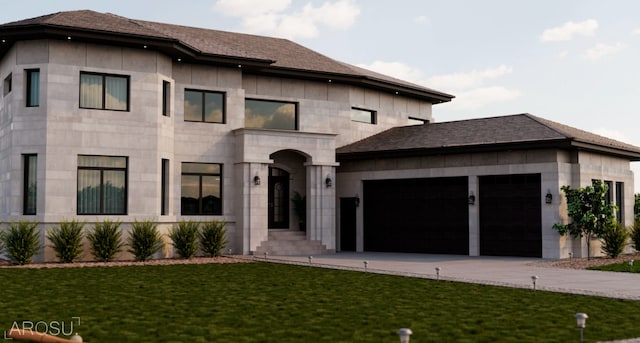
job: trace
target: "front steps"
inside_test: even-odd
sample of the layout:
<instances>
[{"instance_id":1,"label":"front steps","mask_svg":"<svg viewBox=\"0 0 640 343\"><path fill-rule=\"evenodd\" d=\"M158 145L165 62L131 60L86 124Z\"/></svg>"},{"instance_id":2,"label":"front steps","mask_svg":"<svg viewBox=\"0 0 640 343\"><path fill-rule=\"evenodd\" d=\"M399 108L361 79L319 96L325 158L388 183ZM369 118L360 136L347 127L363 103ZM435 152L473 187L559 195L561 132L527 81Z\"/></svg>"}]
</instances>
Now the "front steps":
<instances>
[{"instance_id":1,"label":"front steps","mask_svg":"<svg viewBox=\"0 0 640 343\"><path fill-rule=\"evenodd\" d=\"M261 243L253 254L257 256L262 256L266 251L268 255L279 255L283 256L288 255L316 255L329 253L324 245L319 240L306 240L306 233L302 231L293 231L289 230L277 231L270 230L268 234L268 240Z\"/></svg>"}]
</instances>

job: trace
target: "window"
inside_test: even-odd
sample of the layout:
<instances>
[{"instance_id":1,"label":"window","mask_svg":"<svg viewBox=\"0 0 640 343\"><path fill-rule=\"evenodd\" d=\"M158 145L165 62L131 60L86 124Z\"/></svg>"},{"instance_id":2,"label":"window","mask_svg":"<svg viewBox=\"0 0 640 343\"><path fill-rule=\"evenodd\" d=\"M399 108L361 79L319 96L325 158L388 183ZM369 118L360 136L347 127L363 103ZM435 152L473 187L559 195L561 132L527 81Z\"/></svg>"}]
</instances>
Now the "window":
<instances>
[{"instance_id":1,"label":"window","mask_svg":"<svg viewBox=\"0 0 640 343\"><path fill-rule=\"evenodd\" d=\"M190 90L186 89L184 97L184 120L187 121L201 122L220 123L224 123L224 93L204 91L194 90Z\"/></svg>"},{"instance_id":2,"label":"window","mask_svg":"<svg viewBox=\"0 0 640 343\"><path fill-rule=\"evenodd\" d=\"M36 215L37 195L37 155L33 154L28 154L23 156L24 169L23 186L23 215Z\"/></svg>"},{"instance_id":3,"label":"window","mask_svg":"<svg viewBox=\"0 0 640 343\"><path fill-rule=\"evenodd\" d=\"M127 210L127 169L128 161L127 157L98 156L78 155L78 163L77 214L126 214Z\"/></svg>"},{"instance_id":4,"label":"window","mask_svg":"<svg viewBox=\"0 0 640 343\"><path fill-rule=\"evenodd\" d=\"M376 112L374 111L356 108L352 108L351 113L351 117L352 121L367 123L372 124L376 124Z\"/></svg>"},{"instance_id":5,"label":"window","mask_svg":"<svg viewBox=\"0 0 640 343\"><path fill-rule=\"evenodd\" d=\"M171 83L167 81L163 81L162 94L162 115L167 117L170 116L171 98Z\"/></svg>"},{"instance_id":6,"label":"window","mask_svg":"<svg viewBox=\"0 0 640 343\"><path fill-rule=\"evenodd\" d=\"M410 117L409 118L409 125L421 125L428 124L429 122L429 120L420 118Z\"/></svg>"},{"instance_id":7,"label":"window","mask_svg":"<svg viewBox=\"0 0 640 343\"><path fill-rule=\"evenodd\" d=\"M168 215L169 193L169 159L162 159L161 162L161 215Z\"/></svg>"},{"instance_id":8,"label":"window","mask_svg":"<svg viewBox=\"0 0 640 343\"><path fill-rule=\"evenodd\" d=\"M607 188L605 196L605 203L609 205L610 204L612 204L613 198L613 182L611 181L604 181L604 185L605 184Z\"/></svg>"},{"instance_id":9,"label":"window","mask_svg":"<svg viewBox=\"0 0 640 343\"><path fill-rule=\"evenodd\" d=\"M40 87L40 69L31 69L26 71L26 107L39 107Z\"/></svg>"},{"instance_id":10,"label":"window","mask_svg":"<svg viewBox=\"0 0 640 343\"><path fill-rule=\"evenodd\" d=\"M615 194L616 200L616 204L618 208L616 212L616 218L618 222L624 225L624 183L622 182L616 182L616 190Z\"/></svg>"},{"instance_id":11,"label":"window","mask_svg":"<svg viewBox=\"0 0 640 343\"><path fill-rule=\"evenodd\" d=\"M81 72L80 77L80 108L129 111L129 77L127 76L100 74L94 73Z\"/></svg>"},{"instance_id":12,"label":"window","mask_svg":"<svg viewBox=\"0 0 640 343\"><path fill-rule=\"evenodd\" d=\"M12 88L12 74L10 74L4 79L3 86L3 96L5 96L9 94L11 92Z\"/></svg>"},{"instance_id":13,"label":"window","mask_svg":"<svg viewBox=\"0 0 640 343\"><path fill-rule=\"evenodd\" d=\"M218 215L222 214L221 184L221 164L203 163L182 163L181 194L181 215Z\"/></svg>"},{"instance_id":14,"label":"window","mask_svg":"<svg viewBox=\"0 0 640 343\"><path fill-rule=\"evenodd\" d=\"M251 100L247 99L245 102L245 127L250 128L276 129L287 130L297 130L298 126L297 113L297 103L259 100Z\"/></svg>"}]
</instances>

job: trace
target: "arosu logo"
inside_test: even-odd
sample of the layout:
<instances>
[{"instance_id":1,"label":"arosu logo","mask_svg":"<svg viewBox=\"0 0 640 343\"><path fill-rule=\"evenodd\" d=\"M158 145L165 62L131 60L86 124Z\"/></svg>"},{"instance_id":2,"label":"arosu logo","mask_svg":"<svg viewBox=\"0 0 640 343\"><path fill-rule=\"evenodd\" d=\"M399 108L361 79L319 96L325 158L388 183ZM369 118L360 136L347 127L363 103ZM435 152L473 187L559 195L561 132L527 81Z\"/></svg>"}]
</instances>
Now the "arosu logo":
<instances>
[{"instance_id":1,"label":"arosu logo","mask_svg":"<svg viewBox=\"0 0 640 343\"><path fill-rule=\"evenodd\" d=\"M71 336L76 332L81 322L80 317L72 317L70 321L56 321L58 320L48 321L40 320L36 321L26 320L13 322L9 331L4 330L4 340L11 340L15 338L36 338L44 335L57 336Z\"/></svg>"}]
</instances>

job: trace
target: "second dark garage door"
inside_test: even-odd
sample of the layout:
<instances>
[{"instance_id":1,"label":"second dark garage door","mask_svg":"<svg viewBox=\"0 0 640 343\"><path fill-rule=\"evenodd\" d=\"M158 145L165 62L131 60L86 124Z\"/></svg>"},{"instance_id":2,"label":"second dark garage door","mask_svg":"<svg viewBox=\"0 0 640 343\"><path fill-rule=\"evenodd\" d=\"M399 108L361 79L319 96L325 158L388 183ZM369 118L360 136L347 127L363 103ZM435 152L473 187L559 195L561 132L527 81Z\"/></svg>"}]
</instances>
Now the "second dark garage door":
<instances>
[{"instance_id":1,"label":"second dark garage door","mask_svg":"<svg viewBox=\"0 0 640 343\"><path fill-rule=\"evenodd\" d=\"M469 248L468 211L468 177L450 177L448 178L426 178L379 180L364 181L363 207L364 215L364 251L454 254L468 255Z\"/></svg>"}]
</instances>

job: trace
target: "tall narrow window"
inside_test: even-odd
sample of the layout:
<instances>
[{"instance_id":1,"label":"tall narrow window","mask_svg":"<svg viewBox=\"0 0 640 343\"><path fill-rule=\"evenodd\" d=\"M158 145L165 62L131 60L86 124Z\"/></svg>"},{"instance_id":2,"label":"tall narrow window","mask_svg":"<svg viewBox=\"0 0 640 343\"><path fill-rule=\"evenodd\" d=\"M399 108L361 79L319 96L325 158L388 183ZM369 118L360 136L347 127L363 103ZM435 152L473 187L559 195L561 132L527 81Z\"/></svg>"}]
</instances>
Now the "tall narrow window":
<instances>
[{"instance_id":1,"label":"tall narrow window","mask_svg":"<svg viewBox=\"0 0 640 343\"><path fill-rule=\"evenodd\" d=\"M184 120L188 121L216 123L224 123L225 119L224 113L225 109L224 98L224 93L195 90L185 90L184 99Z\"/></svg>"},{"instance_id":2,"label":"tall narrow window","mask_svg":"<svg viewBox=\"0 0 640 343\"><path fill-rule=\"evenodd\" d=\"M286 130L298 130L298 121L297 104L295 103L266 100L257 100L247 99L245 102L245 127L250 128L275 129Z\"/></svg>"},{"instance_id":3,"label":"tall narrow window","mask_svg":"<svg viewBox=\"0 0 640 343\"><path fill-rule=\"evenodd\" d=\"M39 107L40 89L40 69L31 69L26 71L26 107Z\"/></svg>"},{"instance_id":4,"label":"tall narrow window","mask_svg":"<svg viewBox=\"0 0 640 343\"><path fill-rule=\"evenodd\" d=\"M77 214L126 214L127 210L127 157L98 156L78 155L78 161Z\"/></svg>"},{"instance_id":5,"label":"tall narrow window","mask_svg":"<svg viewBox=\"0 0 640 343\"><path fill-rule=\"evenodd\" d=\"M23 195L23 215L36 215L37 197L37 155L33 154L28 154L23 156L24 168Z\"/></svg>"},{"instance_id":6,"label":"tall narrow window","mask_svg":"<svg viewBox=\"0 0 640 343\"><path fill-rule=\"evenodd\" d=\"M80 77L80 108L99 109L125 111L129 111L129 77L127 76L100 74L81 72Z\"/></svg>"},{"instance_id":7,"label":"tall narrow window","mask_svg":"<svg viewBox=\"0 0 640 343\"><path fill-rule=\"evenodd\" d=\"M615 194L616 200L616 204L618 208L616 212L616 218L618 222L624 225L624 197L624 183L622 182L616 182L616 190Z\"/></svg>"},{"instance_id":8,"label":"tall narrow window","mask_svg":"<svg viewBox=\"0 0 640 343\"><path fill-rule=\"evenodd\" d=\"M5 96L9 94L11 92L12 88L12 74L10 74L4 79L3 86L3 96Z\"/></svg>"},{"instance_id":9,"label":"tall narrow window","mask_svg":"<svg viewBox=\"0 0 640 343\"><path fill-rule=\"evenodd\" d=\"M167 81L163 81L162 94L162 115L167 117L170 116L171 100L171 83Z\"/></svg>"},{"instance_id":10,"label":"tall narrow window","mask_svg":"<svg viewBox=\"0 0 640 343\"><path fill-rule=\"evenodd\" d=\"M161 162L161 215L168 215L169 193L169 159L162 159Z\"/></svg>"},{"instance_id":11,"label":"tall narrow window","mask_svg":"<svg viewBox=\"0 0 640 343\"><path fill-rule=\"evenodd\" d=\"M351 117L352 121L367 123L372 124L376 124L376 113L375 111L356 108L352 108L351 113Z\"/></svg>"},{"instance_id":12,"label":"tall narrow window","mask_svg":"<svg viewBox=\"0 0 640 343\"><path fill-rule=\"evenodd\" d=\"M607 187L606 193L605 196L605 203L608 204L612 204L613 200L613 182L611 181L604 181L604 183Z\"/></svg>"},{"instance_id":13,"label":"tall narrow window","mask_svg":"<svg viewBox=\"0 0 640 343\"><path fill-rule=\"evenodd\" d=\"M181 215L218 215L222 214L222 174L222 164L204 163L182 163L181 190Z\"/></svg>"}]
</instances>

